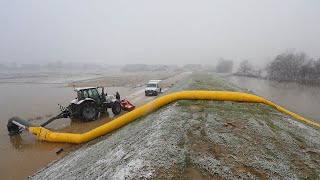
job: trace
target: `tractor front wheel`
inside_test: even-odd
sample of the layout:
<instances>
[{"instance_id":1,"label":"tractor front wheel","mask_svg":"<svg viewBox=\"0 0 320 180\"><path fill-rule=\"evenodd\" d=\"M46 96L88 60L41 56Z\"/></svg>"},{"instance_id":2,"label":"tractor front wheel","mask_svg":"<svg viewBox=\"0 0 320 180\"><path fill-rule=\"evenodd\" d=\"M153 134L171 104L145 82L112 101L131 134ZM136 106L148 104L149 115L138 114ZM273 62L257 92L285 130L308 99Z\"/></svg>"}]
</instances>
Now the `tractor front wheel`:
<instances>
[{"instance_id":1,"label":"tractor front wheel","mask_svg":"<svg viewBox=\"0 0 320 180\"><path fill-rule=\"evenodd\" d=\"M117 115L121 113L121 106L119 102L117 101L115 101L112 105L112 111L114 115Z\"/></svg>"},{"instance_id":2,"label":"tractor front wheel","mask_svg":"<svg viewBox=\"0 0 320 180\"><path fill-rule=\"evenodd\" d=\"M99 111L97 106L95 102L89 101L87 102L85 102L81 105L80 118L82 121L90 121L98 119Z\"/></svg>"}]
</instances>

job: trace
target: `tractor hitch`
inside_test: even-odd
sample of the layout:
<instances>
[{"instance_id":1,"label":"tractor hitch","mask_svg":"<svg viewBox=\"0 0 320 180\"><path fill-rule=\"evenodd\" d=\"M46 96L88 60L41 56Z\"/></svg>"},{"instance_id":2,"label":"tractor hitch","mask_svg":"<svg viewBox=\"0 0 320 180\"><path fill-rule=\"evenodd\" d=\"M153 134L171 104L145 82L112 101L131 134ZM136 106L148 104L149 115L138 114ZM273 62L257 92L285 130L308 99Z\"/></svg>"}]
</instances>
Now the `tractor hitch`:
<instances>
[{"instance_id":1,"label":"tractor hitch","mask_svg":"<svg viewBox=\"0 0 320 180\"><path fill-rule=\"evenodd\" d=\"M40 125L40 127L44 127L53 121L59 119L64 118L68 118L70 114L68 109L63 110L60 114L59 114L56 116L51 118L47 121Z\"/></svg>"}]
</instances>

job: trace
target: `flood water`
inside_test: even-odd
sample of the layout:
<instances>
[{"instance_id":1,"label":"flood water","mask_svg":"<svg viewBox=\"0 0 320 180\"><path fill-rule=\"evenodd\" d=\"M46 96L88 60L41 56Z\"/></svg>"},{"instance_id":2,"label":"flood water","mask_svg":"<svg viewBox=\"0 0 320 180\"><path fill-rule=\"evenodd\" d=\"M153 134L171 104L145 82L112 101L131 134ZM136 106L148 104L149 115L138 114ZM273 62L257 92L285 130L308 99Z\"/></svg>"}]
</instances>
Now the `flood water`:
<instances>
[{"instance_id":1,"label":"flood water","mask_svg":"<svg viewBox=\"0 0 320 180\"><path fill-rule=\"evenodd\" d=\"M59 114L58 103L66 107L69 103L76 95L72 87L60 84L39 84L17 83L0 83L1 100L0 101L0 144L0 154L1 158L0 165L0 175L1 179L24 179L26 178L38 169L44 167L47 163L64 155L78 146L62 143L49 143L40 141L35 138L35 135L25 132L19 135L12 137L8 136L7 125L8 119L13 116L18 116L24 119L29 119L32 124L40 124L51 117L46 117L46 116ZM113 118L107 117L87 123L79 122L73 122L69 119L62 119L55 121L47 126L50 129L61 132L80 133L85 132L94 128L111 120ZM124 97L132 93L132 92L129 88L121 87L106 87L105 92L114 94L117 90ZM65 149L62 153L57 155L56 152L61 148Z\"/></svg>"},{"instance_id":2,"label":"flood water","mask_svg":"<svg viewBox=\"0 0 320 180\"><path fill-rule=\"evenodd\" d=\"M262 79L252 78L248 77L232 76L224 77L224 79L233 83L242 88L252 90L254 94L261 96L289 110L317 123L320 123L320 87L304 85L302 84L291 82L280 82Z\"/></svg>"},{"instance_id":3,"label":"flood water","mask_svg":"<svg viewBox=\"0 0 320 180\"><path fill-rule=\"evenodd\" d=\"M29 119L32 124L40 124L50 117L45 117L48 115L55 115L59 113L58 103L66 107L75 96L72 86L67 88L67 84L56 84L0 83L1 98L0 103L0 154L1 158L0 165L0 179L25 179L29 175L33 174L36 170L44 167L47 163L60 157L80 146L62 143L49 143L37 140L33 134L25 132L17 136L11 137L8 134L6 125L9 118L13 116L18 116L24 119ZM280 105L289 110L320 124L320 87L315 87L303 85L296 83L281 83L274 81L244 77L230 76L225 79L243 88L250 89L256 94L272 101ZM104 117L98 120L86 123L74 121L72 122L68 119L60 119L48 125L49 129L60 132L80 133L85 132L112 120L110 117ZM123 87L106 87L104 92L114 93L118 90L122 97L126 97L137 90ZM60 154L55 153L62 148L65 150Z\"/></svg>"},{"instance_id":4,"label":"flood water","mask_svg":"<svg viewBox=\"0 0 320 180\"><path fill-rule=\"evenodd\" d=\"M35 125L40 125L51 117L60 113L58 105L68 106L71 100L75 98L76 94L73 90L73 87L68 87L68 84L78 80L95 80L97 76L100 78L114 78L101 75L83 73L63 74L51 73L18 73L12 74L8 73L0 73L0 145L0 179L25 179L49 163L59 158L80 147L82 145L77 145L62 143L50 143L42 141L36 139L35 135L26 132L10 137L7 130L7 121L14 116L18 116L26 120ZM113 117L112 112L108 110L109 115L103 115L97 120L89 122L71 121L69 118L56 120L45 127L56 132L83 133L109 122L118 117L126 113L126 111L122 111L120 115ZM114 94L118 91L121 95L121 99L127 99L137 107L138 107L152 100L157 97L145 97L143 86L125 87L115 87L105 87L105 92L109 94ZM163 84L172 85L192 72L185 72L166 79ZM59 154L56 154L62 147L63 151ZM170 87L166 87L162 90L164 91ZM96 85L96 80L92 82ZM136 80L133 77L132 81Z\"/></svg>"}]
</instances>

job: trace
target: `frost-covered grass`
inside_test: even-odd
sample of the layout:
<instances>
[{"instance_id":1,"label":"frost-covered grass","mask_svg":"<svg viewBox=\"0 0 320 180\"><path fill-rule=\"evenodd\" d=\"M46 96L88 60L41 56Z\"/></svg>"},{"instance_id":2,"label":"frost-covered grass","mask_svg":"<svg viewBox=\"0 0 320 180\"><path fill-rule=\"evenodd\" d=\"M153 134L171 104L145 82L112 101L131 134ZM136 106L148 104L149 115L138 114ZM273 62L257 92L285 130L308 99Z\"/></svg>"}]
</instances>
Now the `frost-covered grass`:
<instances>
[{"instance_id":1,"label":"frost-covered grass","mask_svg":"<svg viewBox=\"0 0 320 180\"><path fill-rule=\"evenodd\" d=\"M263 104L227 102L219 101L190 101L184 100L176 102L130 124L111 134L93 143L88 144L36 174L31 178L38 179L51 178L66 179L173 179L217 178L234 179L300 179L304 178L319 179L320 169L320 155L318 151L320 147L320 131L279 112L273 108ZM246 91L210 74L195 74L179 82L166 93L182 90L209 90Z\"/></svg>"}]
</instances>

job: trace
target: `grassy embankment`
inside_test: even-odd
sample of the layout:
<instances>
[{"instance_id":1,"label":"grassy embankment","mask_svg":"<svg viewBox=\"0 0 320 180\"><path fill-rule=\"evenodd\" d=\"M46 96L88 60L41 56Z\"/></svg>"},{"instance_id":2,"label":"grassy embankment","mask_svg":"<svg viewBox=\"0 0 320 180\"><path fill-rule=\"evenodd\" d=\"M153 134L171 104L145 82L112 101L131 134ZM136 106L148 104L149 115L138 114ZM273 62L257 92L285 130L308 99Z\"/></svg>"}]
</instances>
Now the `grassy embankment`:
<instances>
[{"instance_id":1,"label":"grassy embankment","mask_svg":"<svg viewBox=\"0 0 320 180\"><path fill-rule=\"evenodd\" d=\"M301 178L305 177L313 179L319 178L320 158L319 150L320 146L320 130L308 125L296 123L296 120L280 112L273 108L263 104L214 101L190 101L184 100L177 103L181 112L189 114L190 120L197 121L191 126L187 132L188 139L179 145L185 146L187 144L192 145L194 151L202 152L204 146L206 153L212 153L213 156L224 161L225 165L231 169L228 175L234 175L243 173L247 175L250 174L261 178L270 177L282 177ZM195 74L189 78L187 85L182 89L189 90L206 90L229 91L237 91L244 92L246 91L213 75L207 74ZM210 171L210 166L204 166L205 171L210 175L217 173ZM188 162L193 166L196 160L187 158ZM191 124L186 120L186 124Z\"/></svg>"},{"instance_id":2,"label":"grassy embankment","mask_svg":"<svg viewBox=\"0 0 320 180\"><path fill-rule=\"evenodd\" d=\"M94 143L90 143L53 164L35 175L34 178L51 178L70 179L74 178L89 179L103 178L108 179L135 179L140 178L173 179L221 178L230 179L265 179L269 178L286 179L299 179L303 178L318 179L320 172L320 130L299 122L269 106L263 104L230 102L224 101L180 100L160 109L139 120L133 122ZM199 74L195 73L174 85L167 93L183 90L203 90L246 91L211 74Z\"/></svg>"}]
</instances>

